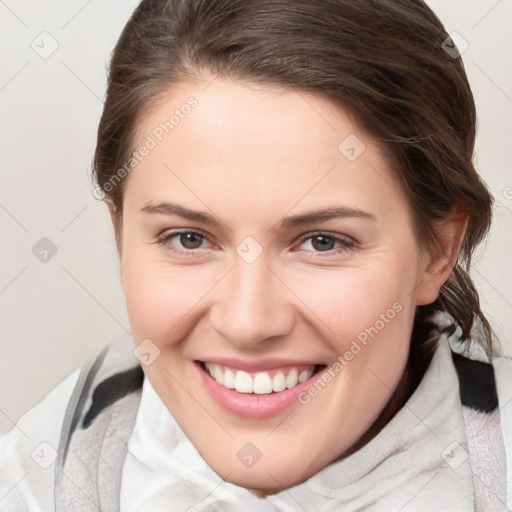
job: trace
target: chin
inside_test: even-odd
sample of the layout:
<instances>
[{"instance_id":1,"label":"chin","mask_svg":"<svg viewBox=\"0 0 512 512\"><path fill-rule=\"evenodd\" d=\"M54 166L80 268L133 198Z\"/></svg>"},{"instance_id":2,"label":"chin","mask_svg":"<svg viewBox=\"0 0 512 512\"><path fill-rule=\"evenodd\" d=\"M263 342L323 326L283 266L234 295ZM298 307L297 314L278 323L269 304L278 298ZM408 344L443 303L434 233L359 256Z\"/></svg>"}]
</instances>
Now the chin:
<instances>
[{"instance_id":1,"label":"chin","mask_svg":"<svg viewBox=\"0 0 512 512\"><path fill-rule=\"evenodd\" d=\"M270 457L266 461L264 456L251 467L244 467L236 455L234 459L224 460L220 464L210 461L206 460L210 467L222 478L228 482L247 489L261 497L279 492L283 490L300 484L308 479L326 465L326 461L306 465L303 454L298 452L296 457L288 458L282 458ZM296 471L291 471L292 467Z\"/></svg>"}]
</instances>

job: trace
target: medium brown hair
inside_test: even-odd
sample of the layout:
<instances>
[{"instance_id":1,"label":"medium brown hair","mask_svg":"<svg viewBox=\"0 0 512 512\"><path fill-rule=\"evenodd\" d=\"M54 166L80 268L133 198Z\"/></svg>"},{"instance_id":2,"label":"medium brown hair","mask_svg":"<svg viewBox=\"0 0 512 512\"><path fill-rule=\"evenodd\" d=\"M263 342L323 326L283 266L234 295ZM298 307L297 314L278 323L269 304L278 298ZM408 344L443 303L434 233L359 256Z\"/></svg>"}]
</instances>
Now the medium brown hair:
<instances>
[{"instance_id":1,"label":"medium brown hair","mask_svg":"<svg viewBox=\"0 0 512 512\"><path fill-rule=\"evenodd\" d=\"M283 86L324 96L334 101L353 115L360 125L384 150L400 182L412 210L418 242L428 248L435 242L436 227L456 214L469 217L468 226L456 264L434 303L418 307L415 332L418 336L429 315L438 309L449 313L461 328L460 340L468 339L475 320L480 318L486 337L481 343L490 355L493 351L492 330L481 310L477 290L468 274L472 253L489 229L492 213L492 198L473 165L476 124L476 108L461 58L445 51L448 35L441 22L424 2L417 0L142 0L123 30L112 56L106 100L99 127L94 163L95 177L121 218L125 180L107 190L106 185L131 156L139 121L163 94L177 84L205 74L256 83ZM121 237L118 223L115 236Z\"/></svg>"}]
</instances>

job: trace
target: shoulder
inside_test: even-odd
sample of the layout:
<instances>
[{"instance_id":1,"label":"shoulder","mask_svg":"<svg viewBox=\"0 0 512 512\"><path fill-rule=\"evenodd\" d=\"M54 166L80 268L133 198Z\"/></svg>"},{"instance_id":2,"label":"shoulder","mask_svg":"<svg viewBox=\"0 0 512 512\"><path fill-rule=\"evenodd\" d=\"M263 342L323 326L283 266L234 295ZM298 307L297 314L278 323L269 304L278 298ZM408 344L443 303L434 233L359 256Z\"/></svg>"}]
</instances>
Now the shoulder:
<instances>
[{"instance_id":1,"label":"shoulder","mask_svg":"<svg viewBox=\"0 0 512 512\"><path fill-rule=\"evenodd\" d=\"M56 459L63 421L68 403L79 377L82 367L78 367L55 387L38 403L22 416L12 429L7 433L0 437L0 497L4 497L0 503L0 510L23 510L22 505L28 510L53 510L53 466Z\"/></svg>"},{"instance_id":2,"label":"shoulder","mask_svg":"<svg viewBox=\"0 0 512 512\"><path fill-rule=\"evenodd\" d=\"M114 403L122 402L122 398L142 388L143 373L139 363L133 352L133 342L124 337L107 345L103 351L81 365L44 396L42 400L24 414L9 432L0 437L0 510L30 510L53 511L55 507L56 474L60 474L70 439L76 430L87 430L105 412L109 411Z\"/></svg>"},{"instance_id":3,"label":"shoulder","mask_svg":"<svg viewBox=\"0 0 512 512\"><path fill-rule=\"evenodd\" d=\"M499 413L501 428L506 456L506 475L512 475L512 357L501 355L501 356L493 358L492 362L496 379L496 384L499 407ZM506 503L508 507L512 508L512 478L508 477L507 481L506 498Z\"/></svg>"},{"instance_id":4,"label":"shoulder","mask_svg":"<svg viewBox=\"0 0 512 512\"><path fill-rule=\"evenodd\" d=\"M502 502L512 507L512 481L508 480L506 475L512 474L512 358L502 353L489 358L480 350L459 350L452 344L452 357L459 381L460 396L467 430L469 457L474 477L476 510L485 510L491 505L498 507ZM488 482L494 482L491 486Z\"/></svg>"},{"instance_id":5,"label":"shoulder","mask_svg":"<svg viewBox=\"0 0 512 512\"><path fill-rule=\"evenodd\" d=\"M68 404L63 423L55 470L55 488L56 504L59 510L80 509L88 509L91 496L101 509L117 509L116 503L119 496L123 465L129 439L132 432L139 405L144 374L139 361L134 352L133 340L127 338L111 344L93 360L89 361L82 371ZM66 475L73 475L72 484Z\"/></svg>"}]
</instances>

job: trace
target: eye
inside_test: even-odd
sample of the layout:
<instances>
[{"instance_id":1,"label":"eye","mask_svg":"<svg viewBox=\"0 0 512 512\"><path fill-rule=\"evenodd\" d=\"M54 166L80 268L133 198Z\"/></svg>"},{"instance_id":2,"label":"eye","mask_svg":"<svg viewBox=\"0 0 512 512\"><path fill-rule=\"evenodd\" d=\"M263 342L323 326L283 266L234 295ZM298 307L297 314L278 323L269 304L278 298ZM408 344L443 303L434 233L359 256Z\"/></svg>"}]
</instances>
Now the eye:
<instances>
[{"instance_id":1,"label":"eye","mask_svg":"<svg viewBox=\"0 0 512 512\"><path fill-rule=\"evenodd\" d=\"M325 255L339 254L337 253L345 252L354 248L355 243L347 238L345 238L333 235L328 233L319 232L303 237L300 245L308 246L305 252L322 253L328 253Z\"/></svg>"},{"instance_id":2,"label":"eye","mask_svg":"<svg viewBox=\"0 0 512 512\"><path fill-rule=\"evenodd\" d=\"M179 255L192 256L197 255L199 250L211 248L207 246L203 246L203 243L208 240L206 235L202 231L181 229L183 230L169 230L162 233L157 239L155 243ZM301 238L300 246L305 246L305 249L299 249L313 256L329 256L352 250L355 246L354 242L350 239L323 232L312 233Z\"/></svg>"},{"instance_id":3,"label":"eye","mask_svg":"<svg viewBox=\"0 0 512 512\"><path fill-rule=\"evenodd\" d=\"M201 247L204 241L206 241L206 235L200 231L190 230L171 230L163 233L157 238L156 243L178 254L190 255L194 255L198 249L206 248L205 247Z\"/></svg>"}]
</instances>

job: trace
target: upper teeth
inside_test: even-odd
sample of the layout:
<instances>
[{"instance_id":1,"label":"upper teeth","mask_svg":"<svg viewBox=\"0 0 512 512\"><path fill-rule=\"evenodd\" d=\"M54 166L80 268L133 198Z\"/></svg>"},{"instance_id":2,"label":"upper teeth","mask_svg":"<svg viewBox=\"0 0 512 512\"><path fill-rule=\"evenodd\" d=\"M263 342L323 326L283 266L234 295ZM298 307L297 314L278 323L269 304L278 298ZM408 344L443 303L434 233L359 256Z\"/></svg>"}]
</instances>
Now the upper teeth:
<instances>
[{"instance_id":1,"label":"upper teeth","mask_svg":"<svg viewBox=\"0 0 512 512\"><path fill-rule=\"evenodd\" d=\"M287 374L282 370L277 371L272 378L268 372L257 372L254 376L242 370L232 370L214 363L205 363L205 367L213 378L221 385L229 389L234 389L238 392L243 393L248 393L265 394L282 391L287 388L289 389L310 378L314 371L314 366L311 366L299 372L298 368L292 367Z\"/></svg>"}]
</instances>

